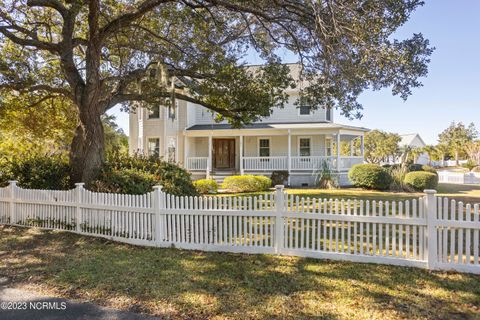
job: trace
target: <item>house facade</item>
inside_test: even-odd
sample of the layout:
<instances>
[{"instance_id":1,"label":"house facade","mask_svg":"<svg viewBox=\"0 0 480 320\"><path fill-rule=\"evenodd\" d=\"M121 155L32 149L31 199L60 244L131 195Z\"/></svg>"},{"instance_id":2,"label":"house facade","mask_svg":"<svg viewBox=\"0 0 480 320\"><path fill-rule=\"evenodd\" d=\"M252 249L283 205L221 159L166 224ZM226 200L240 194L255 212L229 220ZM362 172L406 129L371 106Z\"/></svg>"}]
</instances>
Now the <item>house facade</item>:
<instances>
[{"instance_id":1,"label":"house facade","mask_svg":"<svg viewBox=\"0 0 480 320\"><path fill-rule=\"evenodd\" d=\"M177 163L191 172L194 179L209 178L220 180L229 175L248 174L271 175L273 171L287 171L289 175L288 184L294 186L313 186L320 170L326 164L337 177L341 185L348 185L347 173L352 166L363 162L363 136L368 129L344 125L335 123L333 110L321 108L314 110L308 106L294 105L299 96L298 89L289 91L289 103L283 108L276 108L270 116L240 129L234 129L226 122L216 122L214 114L204 107L186 101L176 100L175 106L167 107L160 106L147 108L140 107L130 113L130 137L129 150L131 154L138 153L162 157L166 160Z\"/></svg>"},{"instance_id":2,"label":"house facade","mask_svg":"<svg viewBox=\"0 0 480 320\"><path fill-rule=\"evenodd\" d=\"M426 147L426 143L424 141L418 133L414 133L412 134L404 134L400 135L401 139L401 140L399 144L401 148L405 148L420 149ZM418 164L426 165L430 163L430 159L428 153L424 152L417 156L414 162Z\"/></svg>"}]
</instances>

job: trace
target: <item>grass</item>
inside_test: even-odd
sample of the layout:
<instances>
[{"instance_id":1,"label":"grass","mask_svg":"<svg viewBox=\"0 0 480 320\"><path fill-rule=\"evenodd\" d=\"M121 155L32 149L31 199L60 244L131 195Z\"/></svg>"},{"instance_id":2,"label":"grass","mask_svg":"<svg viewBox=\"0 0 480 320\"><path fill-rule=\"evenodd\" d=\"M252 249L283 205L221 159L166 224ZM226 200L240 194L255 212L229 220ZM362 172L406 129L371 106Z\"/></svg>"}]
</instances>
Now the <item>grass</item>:
<instances>
[{"instance_id":1,"label":"grass","mask_svg":"<svg viewBox=\"0 0 480 320\"><path fill-rule=\"evenodd\" d=\"M292 194L305 197L317 198L350 199L364 200L391 201L405 200L417 198L425 194L419 192L415 192L411 193L405 192L378 191L355 188L327 189L309 189L303 188L299 189L289 188L284 189L288 194ZM480 203L480 185L468 185L446 184L439 184L438 189L438 195L443 197L444 196L468 203ZM243 196L264 194L268 192L256 192L258 193L238 194L221 194L218 196L228 196L241 195Z\"/></svg>"},{"instance_id":2,"label":"grass","mask_svg":"<svg viewBox=\"0 0 480 320\"><path fill-rule=\"evenodd\" d=\"M311 318L330 319L478 319L480 312L480 276L456 273L434 272L411 268L265 255L228 254L139 247L132 246L66 233L33 229L0 227L0 273L11 277L16 285L30 287L66 297L92 301L104 305L176 319L286 319Z\"/></svg>"}]
</instances>

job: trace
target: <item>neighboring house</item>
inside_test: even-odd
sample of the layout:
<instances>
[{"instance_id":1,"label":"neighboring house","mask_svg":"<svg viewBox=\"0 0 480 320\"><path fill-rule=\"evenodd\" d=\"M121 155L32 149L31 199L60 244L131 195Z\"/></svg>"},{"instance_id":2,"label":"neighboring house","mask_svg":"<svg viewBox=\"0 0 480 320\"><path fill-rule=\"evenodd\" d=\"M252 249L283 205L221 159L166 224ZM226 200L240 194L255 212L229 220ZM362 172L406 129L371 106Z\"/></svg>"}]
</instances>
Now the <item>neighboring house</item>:
<instances>
[{"instance_id":1,"label":"neighboring house","mask_svg":"<svg viewBox=\"0 0 480 320\"><path fill-rule=\"evenodd\" d=\"M289 171L289 184L293 186L313 186L315 179L315 173L321 169L324 161L329 164L332 171L338 174L340 184L348 185L347 171L355 164L363 163L363 136L368 129L334 123L334 115L332 110L320 109L314 110L305 104L299 107L293 104L298 98L299 90L289 90L290 100L284 108L276 108L270 116L240 129L234 129L226 122L215 122L213 113L201 106L187 102L177 100L175 107L138 108L130 114L130 140L129 147L130 153L139 153L159 156L169 161L178 163L190 171L194 179L207 178L222 180L225 176L237 174L258 174L270 176L273 171ZM350 143L350 151L348 155L339 154L341 143ZM298 76L299 65L293 63L290 67L293 77ZM360 143L355 145L355 139L359 139Z\"/></svg>"},{"instance_id":2,"label":"neighboring house","mask_svg":"<svg viewBox=\"0 0 480 320\"><path fill-rule=\"evenodd\" d=\"M417 132L412 134L408 134L400 135L401 139L400 144L399 142L400 148L404 149L408 147L412 149L425 148L426 144ZM430 163L430 159L428 154L426 153L422 153L415 159L415 163L418 164L426 165Z\"/></svg>"}]
</instances>

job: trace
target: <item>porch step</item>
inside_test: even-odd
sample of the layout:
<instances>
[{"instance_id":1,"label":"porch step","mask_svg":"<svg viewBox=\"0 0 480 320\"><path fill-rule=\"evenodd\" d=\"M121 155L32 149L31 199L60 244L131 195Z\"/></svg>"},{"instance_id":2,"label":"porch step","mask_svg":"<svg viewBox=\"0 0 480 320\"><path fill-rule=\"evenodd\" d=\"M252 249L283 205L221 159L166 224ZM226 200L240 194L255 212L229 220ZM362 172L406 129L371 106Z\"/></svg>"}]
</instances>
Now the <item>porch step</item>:
<instances>
[{"instance_id":1,"label":"porch step","mask_svg":"<svg viewBox=\"0 0 480 320\"><path fill-rule=\"evenodd\" d=\"M232 174L215 174L211 176L211 179L215 180L219 186L222 182L223 184L224 179L229 176L234 175L236 174L234 173L230 173Z\"/></svg>"}]
</instances>

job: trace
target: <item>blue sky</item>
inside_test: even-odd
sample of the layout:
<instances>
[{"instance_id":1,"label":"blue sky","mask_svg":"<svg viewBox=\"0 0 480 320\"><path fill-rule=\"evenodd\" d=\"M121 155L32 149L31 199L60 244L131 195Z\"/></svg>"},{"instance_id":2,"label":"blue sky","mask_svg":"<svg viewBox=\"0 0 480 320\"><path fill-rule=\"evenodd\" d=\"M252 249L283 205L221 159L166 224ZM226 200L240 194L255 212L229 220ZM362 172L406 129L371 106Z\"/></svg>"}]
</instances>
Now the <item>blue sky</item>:
<instances>
[{"instance_id":1,"label":"blue sky","mask_svg":"<svg viewBox=\"0 0 480 320\"><path fill-rule=\"evenodd\" d=\"M474 122L477 128L480 129L480 20L478 16L480 12L480 1L474 0L427 0L425 5L413 13L409 21L397 31L395 38L402 39L409 37L414 33L422 33L436 49L431 58L428 77L422 79L424 86L413 90L413 94L405 102L397 96L392 96L391 91L387 89L375 92L367 91L362 94L359 100L364 106L363 119L353 121L340 117L337 112L335 122L366 127L372 129L378 128L386 131L400 133L419 133L428 145L436 143L438 134L453 121L467 123ZM128 133L128 115L115 107L111 112L116 115L118 124ZM248 62L259 63L255 57L251 57Z\"/></svg>"}]
</instances>

